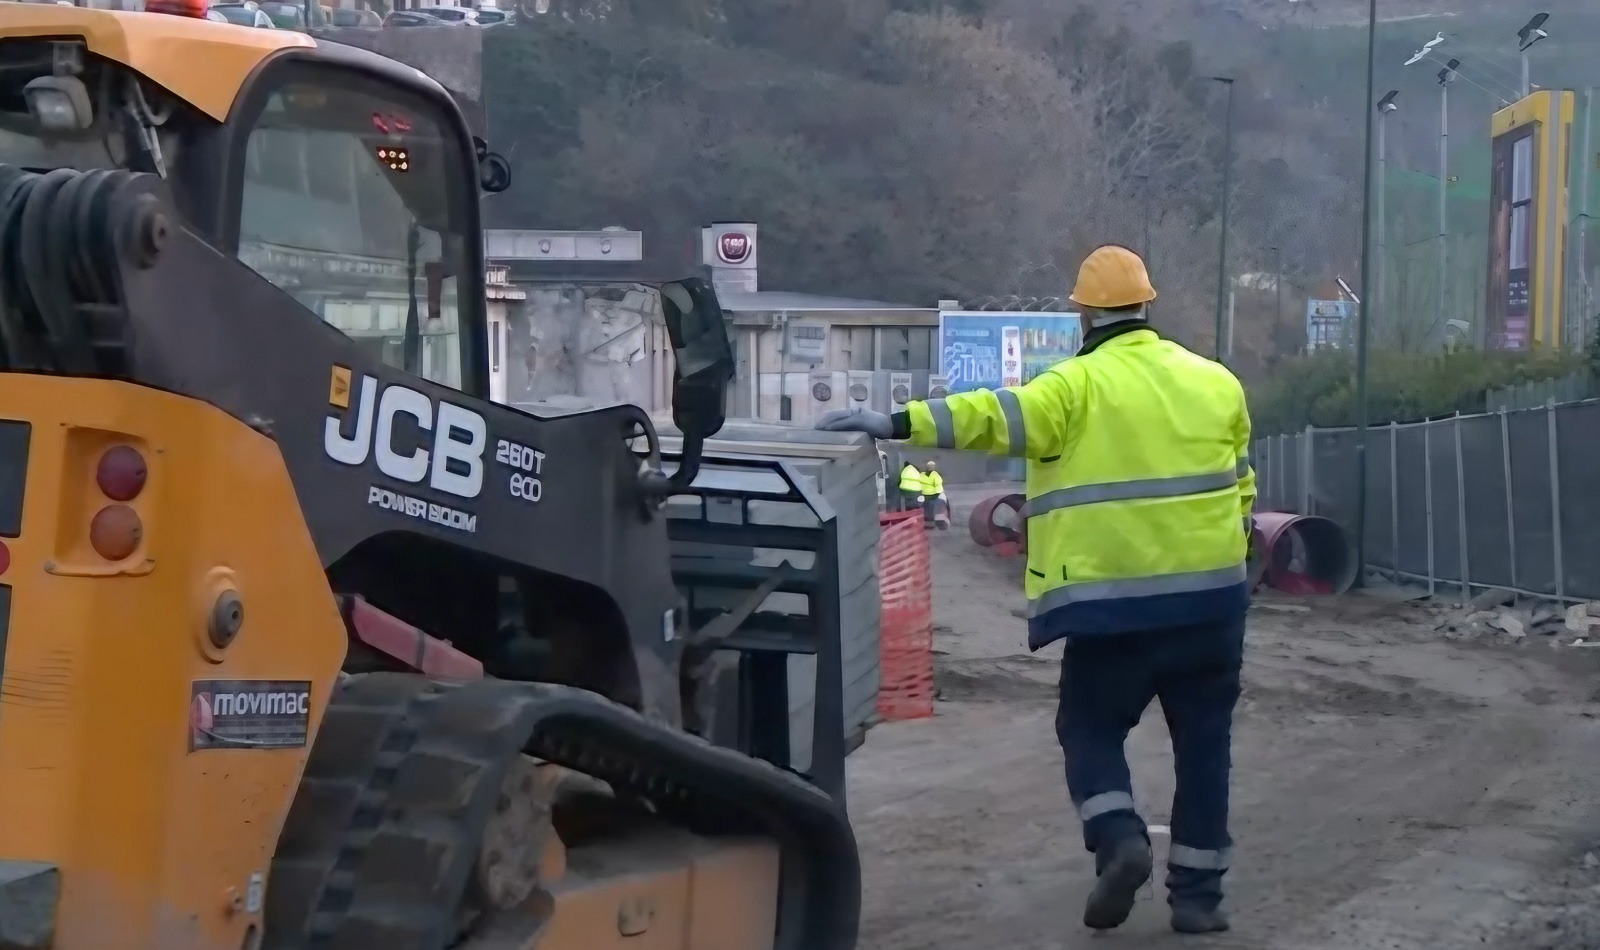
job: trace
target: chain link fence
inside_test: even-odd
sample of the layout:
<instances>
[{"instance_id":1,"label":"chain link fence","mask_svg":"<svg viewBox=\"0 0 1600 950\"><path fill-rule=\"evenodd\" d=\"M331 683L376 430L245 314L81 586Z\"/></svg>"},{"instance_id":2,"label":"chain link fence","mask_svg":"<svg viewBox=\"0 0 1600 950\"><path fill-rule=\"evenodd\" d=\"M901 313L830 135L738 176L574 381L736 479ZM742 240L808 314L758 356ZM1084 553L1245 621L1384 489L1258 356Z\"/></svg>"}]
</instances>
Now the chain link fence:
<instances>
[{"instance_id":1,"label":"chain link fence","mask_svg":"<svg viewBox=\"0 0 1600 950\"><path fill-rule=\"evenodd\" d=\"M1426 585L1430 592L1494 587L1561 601L1600 600L1600 497L1592 481L1600 471L1600 399L1371 427L1367 439L1366 567ZM1360 455L1355 429L1307 429L1301 433L1263 438L1253 444L1252 461L1258 478L1258 508L1324 516L1353 531L1358 514L1356 497Z\"/></svg>"}]
</instances>

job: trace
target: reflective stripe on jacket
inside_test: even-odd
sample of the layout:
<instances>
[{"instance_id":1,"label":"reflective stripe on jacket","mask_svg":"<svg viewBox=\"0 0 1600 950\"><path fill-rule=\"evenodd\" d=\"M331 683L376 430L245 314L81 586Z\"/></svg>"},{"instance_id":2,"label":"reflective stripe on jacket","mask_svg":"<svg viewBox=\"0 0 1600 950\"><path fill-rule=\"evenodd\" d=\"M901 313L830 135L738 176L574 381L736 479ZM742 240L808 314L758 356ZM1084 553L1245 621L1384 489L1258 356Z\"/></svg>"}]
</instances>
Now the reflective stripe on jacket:
<instances>
[{"instance_id":1,"label":"reflective stripe on jacket","mask_svg":"<svg viewBox=\"0 0 1600 950\"><path fill-rule=\"evenodd\" d=\"M922 472L913 464L909 463L900 472L898 486L900 491L921 494L923 487Z\"/></svg>"},{"instance_id":2,"label":"reflective stripe on jacket","mask_svg":"<svg viewBox=\"0 0 1600 950\"><path fill-rule=\"evenodd\" d=\"M1030 645L1034 650L1062 637L1131 631L1219 620L1246 608L1247 520L1255 497L1254 474L1249 464L1250 425L1242 386L1227 368L1194 354L1139 324L1099 340L1020 387L955 394L943 399L911 402L907 408L913 444L1026 457L1028 547L1025 589L1029 601Z\"/></svg>"},{"instance_id":3,"label":"reflective stripe on jacket","mask_svg":"<svg viewBox=\"0 0 1600 950\"><path fill-rule=\"evenodd\" d=\"M939 496L943 491L943 482L941 474L935 471L921 473L921 489L924 494L930 497Z\"/></svg>"}]
</instances>

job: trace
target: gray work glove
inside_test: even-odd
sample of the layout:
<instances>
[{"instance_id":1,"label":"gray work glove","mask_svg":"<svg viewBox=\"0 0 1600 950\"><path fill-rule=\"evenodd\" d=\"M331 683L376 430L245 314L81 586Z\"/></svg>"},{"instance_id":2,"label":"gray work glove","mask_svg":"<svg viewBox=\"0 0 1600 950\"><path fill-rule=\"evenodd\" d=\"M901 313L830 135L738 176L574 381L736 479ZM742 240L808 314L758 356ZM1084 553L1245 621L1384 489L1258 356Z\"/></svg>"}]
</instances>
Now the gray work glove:
<instances>
[{"instance_id":1,"label":"gray work glove","mask_svg":"<svg viewBox=\"0 0 1600 950\"><path fill-rule=\"evenodd\" d=\"M887 440L892 438L893 428L890 416L883 413L859 407L835 410L824 413L815 423L814 428L823 431L848 432L863 432L876 439Z\"/></svg>"}]
</instances>

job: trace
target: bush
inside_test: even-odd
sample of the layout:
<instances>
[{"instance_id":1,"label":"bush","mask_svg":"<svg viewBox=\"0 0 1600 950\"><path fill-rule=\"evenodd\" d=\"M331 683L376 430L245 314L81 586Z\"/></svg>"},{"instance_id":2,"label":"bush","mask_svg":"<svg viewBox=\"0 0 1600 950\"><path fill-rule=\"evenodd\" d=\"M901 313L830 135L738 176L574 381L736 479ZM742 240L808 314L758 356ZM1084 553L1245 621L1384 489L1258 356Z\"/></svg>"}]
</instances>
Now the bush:
<instances>
[{"instance_id":1,"label":"bush","mask_svg":"<svg viewBox=\"0 0 1600 950\"><path fill-rule=\"evenodd\" d=\"M1590 354L1572 352L1527 354L1465 350L1452 353L1421 354L1380 351L1369 354L1367 424L1413 421L1456 412L1483 411L1485 390L1531 381L1558 378L1590 366ZM1309 425L1321 427L1351 426L1356 423L1354 357L1348 350L1329 350L1279 361L1260 382L1247 385L1254 433L1264 435L1298 431Z\"/></svg>"}]
</instances>

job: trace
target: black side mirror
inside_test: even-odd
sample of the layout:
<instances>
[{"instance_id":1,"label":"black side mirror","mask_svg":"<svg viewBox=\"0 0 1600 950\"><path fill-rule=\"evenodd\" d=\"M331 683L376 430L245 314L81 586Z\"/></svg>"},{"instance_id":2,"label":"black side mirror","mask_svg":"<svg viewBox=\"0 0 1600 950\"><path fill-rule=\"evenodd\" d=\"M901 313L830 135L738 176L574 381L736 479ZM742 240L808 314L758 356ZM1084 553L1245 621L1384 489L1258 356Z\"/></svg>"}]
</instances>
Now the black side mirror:
<instances>
[{"instance_id":1,"label":"black side mirror","mask_svg":"<svg viewBox=\"0 0 1600 950\"><path fill-rule=\"evenodd\" d=\"M681 464L669 481L669 493L687 488L698 472L704 441L720 430L725 421L726 390L736 370L723 311L709 282L699 277L663 284L660 289L664 320L674 352L674 381L672 395L673 422L683 436Z\"/></svg>"},{"instance_id":2,"label":"black side mirror","mask_svg":"<svg viewBox=\"0 0 1600 950\"><path fill-rule=\"evenodd\" d=\"M505 158L497 153L490 152L479 162L480 184L483 191L490 194L497 194L505 191L510 187L512 176L511 166Z\"/></svg>"},{"instance_id":3,"label":"black side mirror","mask_svg":"<svg viewBox=\"0 0 1600 950\"><path fill-rule=\"evenodd\" d=\"M477 162L481 188L485 193L494 194L503 192L510 187L512 175L511 167L508 160L498 153L489 151L487 142L479 136L473 136L474 149Z\"/></svg>"}]
</instances>

